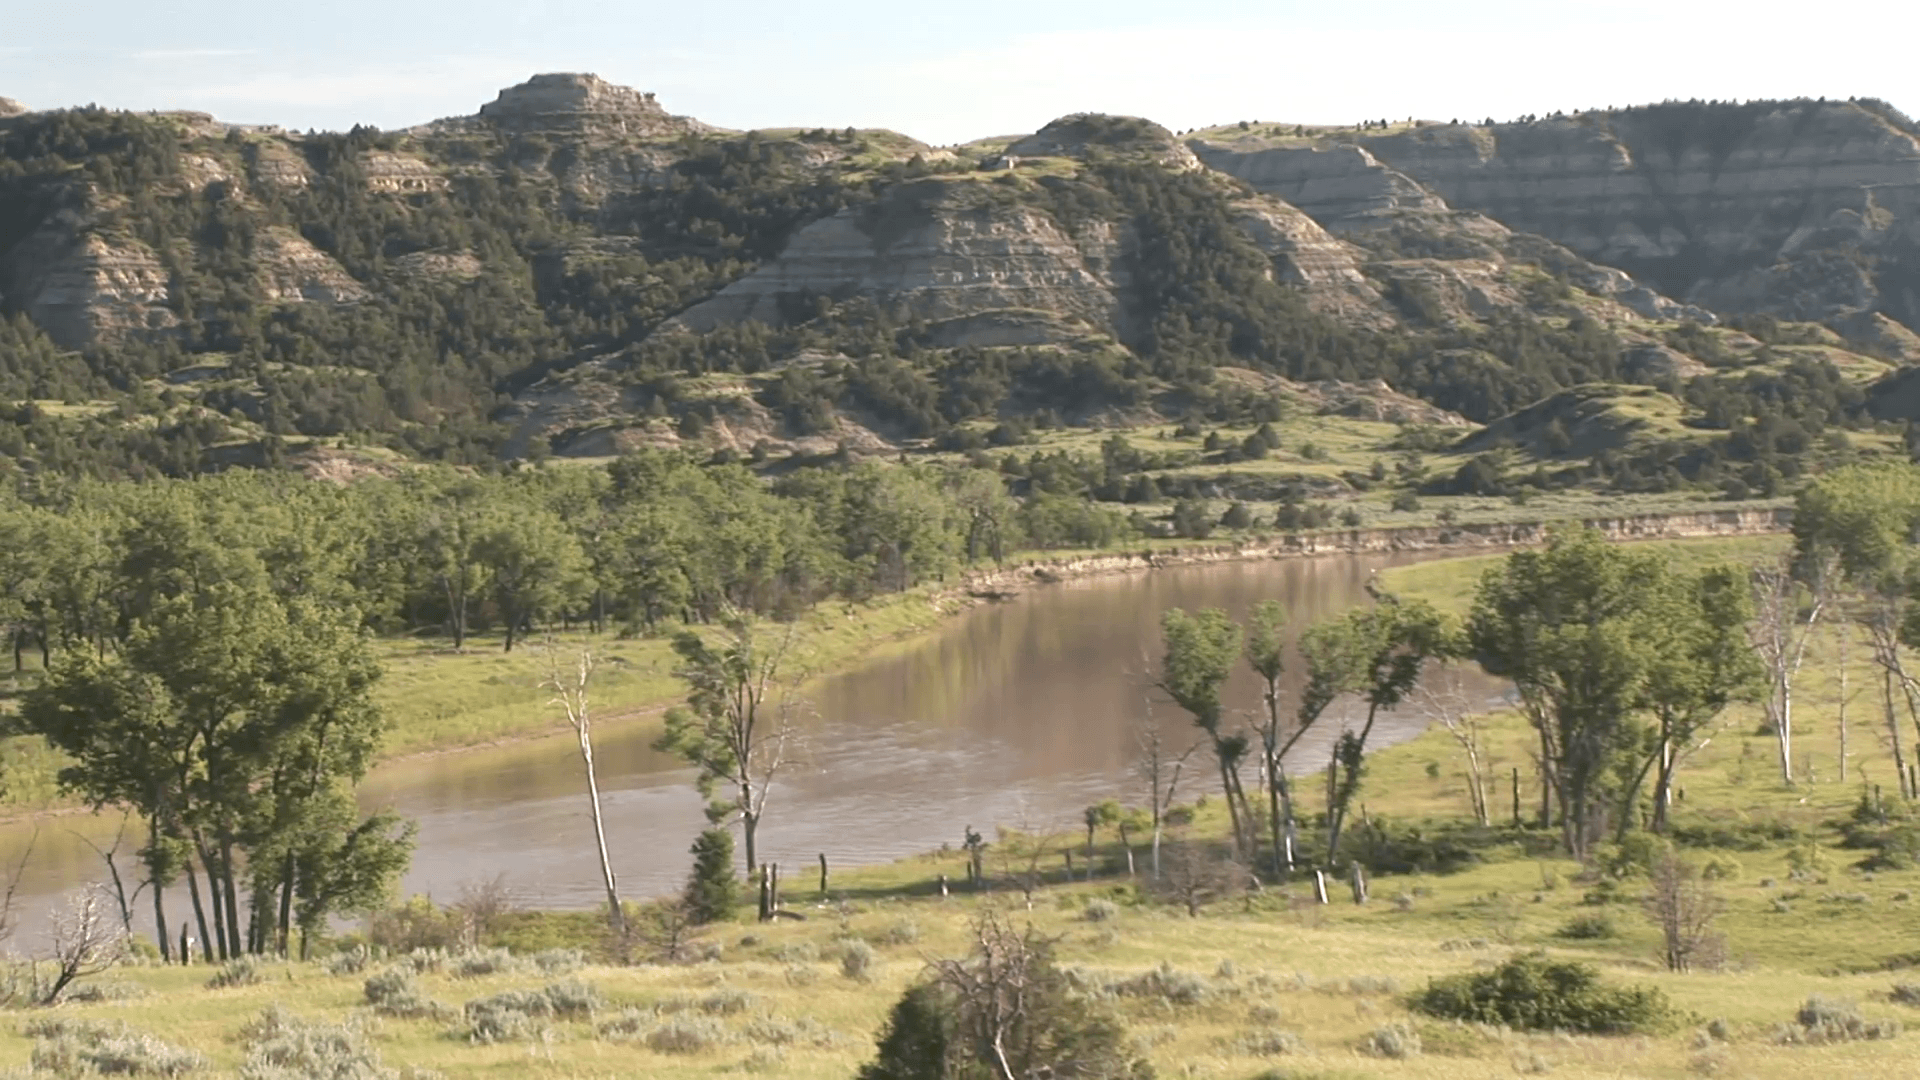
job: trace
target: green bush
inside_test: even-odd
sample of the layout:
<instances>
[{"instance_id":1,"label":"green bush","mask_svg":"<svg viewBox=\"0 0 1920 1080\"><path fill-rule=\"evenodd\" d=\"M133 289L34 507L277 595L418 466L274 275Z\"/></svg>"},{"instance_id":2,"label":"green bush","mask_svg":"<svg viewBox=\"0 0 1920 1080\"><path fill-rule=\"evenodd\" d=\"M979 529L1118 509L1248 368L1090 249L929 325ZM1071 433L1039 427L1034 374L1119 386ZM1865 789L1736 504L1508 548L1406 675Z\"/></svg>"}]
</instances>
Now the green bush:
<instances>
[{"instance_id":1,"label":"green bush","mask_svg":"<svg viewBox=\"0 0 1920 1080\"><path fill-rule=\"evenodd\" d=\"M1418 1011L1442 1018L1503 1025L1523 1030L1608 1034L1663 1031L1675 1022L1674 1010L1663 993L1656 988L1604 986L1596 969L1584 963L1552 960L1540 951L1512 958L1491 971L1475 972L1433 979L1425 989L1413 995L1409 1004Z\"/></svg>"},{"instance_id":2,"label":"green bush","mask_svg":"<svg viewBox=\"0 0 1920 1080\"><path fill-rule=\"evenodd\" d=\"M734 866L734 845L730 831L720 828L704 830L690 848L694 862L685 886L683 898L690 916L695 923L704 924L725 921L732 918L740 903L741 887Z\"/></svg>"}]
</instances>

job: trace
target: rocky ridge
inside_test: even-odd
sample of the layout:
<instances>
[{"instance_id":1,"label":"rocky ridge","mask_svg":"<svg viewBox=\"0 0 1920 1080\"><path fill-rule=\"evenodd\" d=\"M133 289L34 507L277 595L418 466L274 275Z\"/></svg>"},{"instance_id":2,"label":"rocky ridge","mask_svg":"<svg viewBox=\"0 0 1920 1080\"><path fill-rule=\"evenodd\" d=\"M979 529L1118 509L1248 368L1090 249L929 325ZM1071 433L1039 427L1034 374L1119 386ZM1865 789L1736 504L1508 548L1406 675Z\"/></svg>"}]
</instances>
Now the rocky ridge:
<instances>
[{"instance_id":1,"label":"rocky ridge","mask_svg":"<svg viewBox=\"0 0 1920 1080\"><path fill-rule=\"evenodd\" d=\"M1518 230L1541 234L1597 262L1621 267L1685 300L1724 311L1766 312L1784 318L1836 322L1875 311L1920 328L1920 128L1881 102L1800 101L1735 104L1670 104L1490 126L1430 125L1356 140L1373 156L1445 198L1450 205L1485 213Z\"/></svg>"}]
</instances>

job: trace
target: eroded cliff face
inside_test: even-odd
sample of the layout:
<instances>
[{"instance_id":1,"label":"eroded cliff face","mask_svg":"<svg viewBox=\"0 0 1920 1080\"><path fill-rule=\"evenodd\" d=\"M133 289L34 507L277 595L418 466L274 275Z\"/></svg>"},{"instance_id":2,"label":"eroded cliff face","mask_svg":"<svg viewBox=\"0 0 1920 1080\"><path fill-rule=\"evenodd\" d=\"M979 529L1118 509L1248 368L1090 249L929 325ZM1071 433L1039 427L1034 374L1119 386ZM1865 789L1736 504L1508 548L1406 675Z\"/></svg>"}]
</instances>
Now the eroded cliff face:
<instances>
[{"instance_id":1,"label":"eroded cliff face","mask_svg":"<svg viewBox=\"0 0 1920 1080\"><path fill-rule=\"evenodd\" d=\"M1378 291L1361 270L1365 255L1352 244L1334 237L1310 216L1283 200L1269 196L1253 196L1236 200L1233 206L1240 229L1273 261L1277 279L1305 290L1311 307L1361 325L1382 326L1392 322Z\"/></svg>"},{"instance_id":2,"label":"eroded cliff face","mask_svg":"<svg viewBox=\"0 0 1920 1080\"><path fill-rule=\"evenodd\" d=\"M1792 319L1838 320L1877 310L1912 327L1920 325L1920 129L1880 103L1796 101L1731 105L1673 104L1485 127L1434 125L1359 140L1375 158L1442 196L1452 206L1480 211L1517 230L1541 234L1601 263L1619 266L1681 298L1725 311L1761 311Z\"/></svg>"},{"instance_id":3,"label":"eroded cliff face","mask_svg":"<svg viewBox=\"0 0 1920 1080\"><path fill-rule=\"evenodd\" d=\"M1711 324L1717 319L1704 308L1675 301L1616 268L1595 263L1550 240L1514 229L1490 215L1450 206L1447 200L1362 146L1353 143L1287 140L1273 146L1254 139L1227 143L1194 138L1189 145L1201 161L1295 207L1362 254L1368 272L1386 284L1422 289L1452 318L1477 319L1530 306L1514 287L1510 263L1536 265L1618 309L1605 308L1622 321L1641 319L1690 319Z\"/></svg>"},{"instance_id":4,"label":"eroded cliff face","mask_svg":"<svg viewBox=\"0 0 1920 1080\"><path fill-rule=\"evenodd\" d=\"M1122 330L1120 231L1098 223L1072 234L1047 214L995 188L984 177L929 178L895 187L876 204L848 209L800 230L779 256L673 320L671 327L701 331L750 320L776 325L794 320L810 297L867 297L905 317L923 319L954 344L1026 344Z\"/></svg>"},{"instance_id":5,"label":"eroded cliff face","mask_svg":"<svg viewBox=\"0 0 1920 1080\"><path fill-rule=\"evenodd\" d=\"M1445 202L1402 173L1383 164L1365 148L1353 144L1315 145L1289 145L1241 150L1194 139L1190 146L1201 162L1244 181L1257 190L1283 199L1329 229L1342 232L1367 227L1402 211L1445 211Z\"/></svg>"},{"instance_id":6,"label":"eroded cliff face","mask_svg":"<svg viewBox=\"0 0 1920 1080\"><path fill-rule=\"evenodd\" d=\"M52 339L67 348L88 349L136 335L165 332L178 324L178 317L170 307L169 275L156 252L130 237L102 234L88 230L85 217L73 211L61 211L15 247L0 265L0 291L47 332Z\"/></svg>"}]
</instances>

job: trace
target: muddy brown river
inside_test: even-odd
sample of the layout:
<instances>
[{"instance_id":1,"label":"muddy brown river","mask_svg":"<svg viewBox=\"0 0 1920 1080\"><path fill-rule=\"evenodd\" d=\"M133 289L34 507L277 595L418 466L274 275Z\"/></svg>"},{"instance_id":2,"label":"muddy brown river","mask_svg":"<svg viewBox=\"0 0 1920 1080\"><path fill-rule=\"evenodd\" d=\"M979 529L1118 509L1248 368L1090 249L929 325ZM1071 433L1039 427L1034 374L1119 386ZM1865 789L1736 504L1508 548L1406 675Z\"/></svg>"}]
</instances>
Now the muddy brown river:
<instances>
[{"instance_id":1,"label":"muddy brown river","mask_svg":"<svg viewBox=\"0 0 1920 1080\"><path fill-rule=\"evenodd\" d=\"M1261 599L1285 602L1293 631L1366 600L1364 586L1372 573L1419 557L1380 555L1234 563L1095 578L1044 586L1011 601L973 608L925 639L818 685L802 758L774 788L759 839L762 858L794 868L800 881L810 881L821 852L837 867L870 864L961 842L966 825L990 834L995 823L1073 828L1082 807L1104 798L1143 802L1134 770L1137 725L1150 709L1175 740L1189 738L1189 719L1148 691L1146 674L1158 650L1158 619L1166 608L1218 606L1241 618ZM419 825L418 849L402 890L452 901L462 884L502 875L523 904L556 908L589 908L602 897L579 758L569 737L407 762L380 770L363 786L363 804L392 807ZM601 728L595 745L610 849L623 894L637 898L672 891L685 876L688 846L705 822L687 770L648 747L652 726L634 723ZM32 842L14 899L21 928L12 946L31 949L60 895L107 875L91 844L110 845L120 820L117 815L60 817L0 827L0 859L11 870ZM1321 768L1346 712L1338 705L1295 753L1297 770ZM1374 746L1412 737L1424 726L1418 716L1386 714L1376 727ZM1255 681L1242 669L1229 685L1228 706L1250 711L1259 705ZM1192 770L1181 798L1216 788L1207 770ZM133 828L123 846L125 868L139 840Z\"/></svg>"}]
</instances>

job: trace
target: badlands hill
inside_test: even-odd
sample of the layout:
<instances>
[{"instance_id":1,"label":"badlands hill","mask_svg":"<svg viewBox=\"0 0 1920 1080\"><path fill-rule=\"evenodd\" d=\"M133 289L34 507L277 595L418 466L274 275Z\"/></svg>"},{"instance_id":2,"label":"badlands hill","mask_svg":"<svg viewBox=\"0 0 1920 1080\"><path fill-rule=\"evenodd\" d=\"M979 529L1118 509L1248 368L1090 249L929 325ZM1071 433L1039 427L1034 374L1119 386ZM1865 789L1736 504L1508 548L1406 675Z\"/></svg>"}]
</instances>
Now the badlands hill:
<instances>
[{"instance_id":1,"label":"badlands hill","mask_svg":"<svg viewBox=\"0 0 1920 1080\"><path fill-rule=\"evenodd\" d=\"M1920 358L1920 141L1911 122L1881 102L1674 104L1505 124L1416 124L1342 131L1251 123L1179 136L1142 118L1067 116L1030 135L940 149L895 132L829 128L734 133L671 112L651 95L580 74L541 74L475 112L400 130L313 134L225 124L203 114L0 110L0 399L29 402L2 451L27 468L179 471L280 458L290 448L343 438L382 454L470 461L693 442L725 450L864 451L969 443L968 431L1034 419L1113 426L1187 417L1224 424L1321 408L1315 385L1378 386L1377 398L1486 424L1574 387L1646 387L1698 432L1761 419L1782 385L1849 386L1848 401L1873 399L1872 380ZM1905 419L1907 393L1865 407L1824 400L1814 423Z\"/></svg>"}]
</instances>

